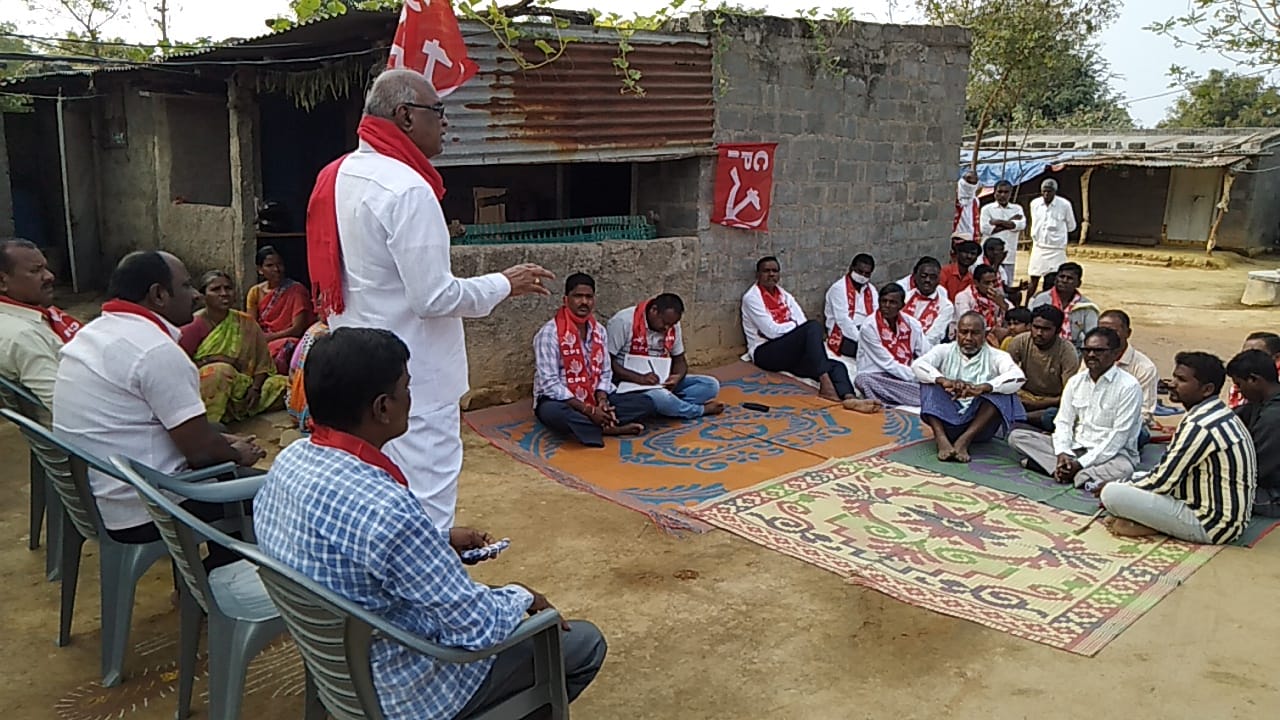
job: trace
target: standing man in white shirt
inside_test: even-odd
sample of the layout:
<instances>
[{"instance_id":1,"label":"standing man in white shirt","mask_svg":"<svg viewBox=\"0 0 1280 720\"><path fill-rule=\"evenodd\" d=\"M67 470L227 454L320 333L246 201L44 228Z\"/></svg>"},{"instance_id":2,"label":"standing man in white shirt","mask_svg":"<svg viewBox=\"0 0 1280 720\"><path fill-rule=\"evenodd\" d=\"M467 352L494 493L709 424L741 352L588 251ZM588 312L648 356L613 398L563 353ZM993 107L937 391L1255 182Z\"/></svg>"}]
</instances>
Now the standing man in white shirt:
<instances>
[{"instance_id":1,"label":"standing man in white shirt","mask_svg":"<svg viewBox=\"0 0 1280 720\"><path fill-rule=\"evenodd\" d=\"M497 273L464 279L451 275L450 236L440 202L444 194L443 180L428 159L442 152L445 130L444 105L428 81L416 71L388 70L379 75L366 97L358 150L321 170L307 213L308 256L318 315L333 327L367 327L393 330L409 346L413 411L408 432L387 444L385 451L406 473L414 493L438 528L447 529L453 525L462 455L459 400L469 390L463 318L486 317L506 298L529 294L550 295L543 283L554 276L535 264L522 264Z\"/></svg>"},{"instance_id":2,"label":"standing man in white shirt","mask_svg":"<svg viewBox=\"0 0 1280 720\"><path fill-rule=\"evenodd\" d=\"M1011 284L1015 276L1016 256L1020 233L1028 226L1022 207L1018 204L1011 202L1013 191L1013 185L1004 179L996 183L994 191L994 201L983 206L980 212L980 227L983 238L997 237L1002 240L1007 251L1003 264L1006 282Z\"/></svg>"},{"instance_id":3,"label":"standing man in white shirt","mask_svg":"<svg viewBox=\"0 0 1280 720\"><path fill-rule=\"evenodd\" d=\"M920 259L915 265L913 273L897 283L906 291L905 303L902 311L919 322L931 347L943 343L946 339L955 315L955 308L945 288L940 285L941 264L937 259L927 256Z\"/></svg>"},{"instance_id":4,"label":"standing man in white shirt","mask_svg":"<svg viewBox=\"0 0 1280 720\"><path fill-rule=\"evenodd\" d=\"M768 256L758 260L756 267L757 282L742 296L742 320L748 355L759 368L772 372L788 372L798 377L818 381L819 397L842 403L846 409L868 412L878 411L880 405L856 399L846 366L827 357L824 326L816 320L808 320L793 296L779 286L780 264L776 257Z\"/></svg>"},{"instance_id":5,"label":"standing man in white shirt","mask_svg":"<svg viewBox=\"0 0 1280 720\"><path fill-rule=\"evenodd\" d=\"M200 392L198 369L178 344L179 326L191 322L197 293L181 260L165 252L134 252L124 257L111 276L101 316L84 326L63 348L53 396L53 428L55 435L102 459L119 454L170 474L231 461L248 468L266 455L253 439L220 434L208 421ZM159 534L141 500L129 484L90 469L89 482L108 534L119 543L144 543L159 540ZM182 505L203 520L222 518L223 505L187 500ZM235 559L230 553L211 548L210 567Z\"/></svg>"},{"instance_id":6,"label":"standing man in white shirt","mask_svg":"<svg viewBox=\"0 0 1280 720\"><path fill-rule=\"evenodd\" d=\"M861 253L855 256L847 273L829 287L825 300L825 313L828 348L835 357L857 358L860 329L879 308L878 294L870 282L875 268L875 260L870 254Z\"/></svg>"},{"instance_id":7,"label":"standing man in white shirt","mask_svg":"<svg viewBox=\"0 0 1280 720\"><path fill-rule=\"evenodd\" d=\"M1059 266L1068 261L1066 250L1069 233L1077 229L1074 211L1069 201L1057 195L1058 182L1050 178L1043 181L1040 196L1030 203L1032 252L1028 267L1030 282L1027 298L1035 296L1040 278L1057 270Z\"/></svg>"},{"instance_id":8,"label":"standing man in white shirt","mask_svg":"<svg viewBox=\"0 0 1280 720\"><path fill-rule=\"evenodd\" d=\"M980 242L979 232L980 206L978 195L981 188L977 172L972 168L967 170L957 182L957 193L952 235L953 244L960 240Z\"/></svg>"},{"instance_id":9,"label":"standing man in white shirt","mask_svg":"<svg viewBox=\"0 0 1280 720\"><path fill-rule=\"evenodd\" d=\"M1089 331L1083 346L1084 364L1087 370L1070 378L1064 389L1052 436L1030 429L1017 429L1010 432L1008 443L1039 470L1052 476L1060 483L1073 483L1080 488L1091 482L1099 485L1114 481L1128 481L1139 463L1138 440L1142 425L1142 389L1137 380L1116 365L1121 353L1121 339L1112 329L1099 327Z\"/></svg>"}]
</instances>

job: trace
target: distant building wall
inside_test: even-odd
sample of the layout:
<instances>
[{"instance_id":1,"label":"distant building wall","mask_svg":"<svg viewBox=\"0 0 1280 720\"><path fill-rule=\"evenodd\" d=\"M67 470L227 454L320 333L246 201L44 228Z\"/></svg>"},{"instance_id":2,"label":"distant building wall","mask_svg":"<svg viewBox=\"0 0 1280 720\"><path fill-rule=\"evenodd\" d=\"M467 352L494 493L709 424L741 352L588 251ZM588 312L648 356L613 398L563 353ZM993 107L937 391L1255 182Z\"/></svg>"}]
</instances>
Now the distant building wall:
<instances>
[{"instance_id":1,"label":"distant building wall","mask_svg":"<svg viewBox=\"0 0 1280 720\"><path fill-rule=\"evenodd\" d=\"M1256 252L1272 249L1280 244L1280 204L1275 201L1280 195L1280 159L1275 154L1278 148L1274 146L1268 152L1252 161L1246 171L1237 173L1231 192L1229 208L1218 230L1217 244L1219 248Z\"/></svg>"}]
</instances>

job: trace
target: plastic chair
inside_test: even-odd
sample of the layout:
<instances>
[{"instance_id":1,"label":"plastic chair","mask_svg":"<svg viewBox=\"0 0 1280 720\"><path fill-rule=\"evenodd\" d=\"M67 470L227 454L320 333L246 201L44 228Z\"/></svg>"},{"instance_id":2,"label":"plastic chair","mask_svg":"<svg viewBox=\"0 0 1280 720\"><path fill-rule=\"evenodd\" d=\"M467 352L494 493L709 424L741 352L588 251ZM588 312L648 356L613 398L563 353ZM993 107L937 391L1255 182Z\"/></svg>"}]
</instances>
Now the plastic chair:
<instances>
[{"instance_id":1,"label":"plastic chair","mask_svg":"<svg viewBox=\"0 0 1280 720\"><path fill-rule=\"evenodd\" d=\"M375 688L370 659L372 642L375 635L446 663L468 663L485 659L528 639L534 639L535 685L480 714L470 716L469 720L518 720L549 704L552 718L563 720L569 717L559 625L561 616L554 610L546 610L524 620L504 643L482 651L467 651L440 646L395 626L260 551L259 547L231 539L211 530L209 539L225 545L257 565L262 581L281 614L306 664L310 681L315 682L319 700L334 720L384 720Z\"/></svg>"},{"instance_id":2,"label":"plastic chair","mask_svg":"<svg viewBox=\"0 0 1280 720\"><path fill-rule=\"evenodd\" d=\"M265 480L265 475L193 486L132 460L116 456L111 461L132 484L149 511L183 579L180 640L178 719L189 715L199 641L201 613L208 615L209 717L213 720L234 720L239 717L248 665L270 642L287 631L284 623L262 584L256 566L244 559L206 572L201 560L199 544L204 540L196 524L206 527L159 491L159 487L202 501L229 504L252 499Z\"/></svg>"},{"instance_id":3,"label":"plastic chair","mask_svg":"<svg viewBox=\"0 0 1280 720\"><path fill-rule=\"evenodd\" d=\"M43 443L59 450L69 456L65 472L48 474L52 484L63 505L63 536L61 566L61 604L58 646L69 644L82 546L86 540L93 539L99 543L101 626L102 630L101 665L104 688L118 685L122 679L137 582L156 561L168 554L163 541L140 544L117 543L105 531L88 479L88 469L92 468L127 482L117 468L56 437L41 425L9 409L0 409L0 415L18 425L28 440ZM189 483L234 473L234 464L227 463L173 477Z\"/></svg>"},{"instance_id":4,"label":"plastic chair","mask_svg":"<svg viewBox=\"0 0 1280 720\"><path fill-rule=\"evenodd\" d=\"M29 447L30 501L29 550L39 549L42 524L45 528L46 538L46 576L49 581L59 580L61 576L60 562L61 554L62 505L56 493L51 492L52 485L46 474L46 466L66 464L66 456L48 447L41 447L27 437ZM0 394L6 405L27 417L39 421L40 414L47 415L49 411L38 398L23 385L0 376Z\"/></svg>"}]
</instances>

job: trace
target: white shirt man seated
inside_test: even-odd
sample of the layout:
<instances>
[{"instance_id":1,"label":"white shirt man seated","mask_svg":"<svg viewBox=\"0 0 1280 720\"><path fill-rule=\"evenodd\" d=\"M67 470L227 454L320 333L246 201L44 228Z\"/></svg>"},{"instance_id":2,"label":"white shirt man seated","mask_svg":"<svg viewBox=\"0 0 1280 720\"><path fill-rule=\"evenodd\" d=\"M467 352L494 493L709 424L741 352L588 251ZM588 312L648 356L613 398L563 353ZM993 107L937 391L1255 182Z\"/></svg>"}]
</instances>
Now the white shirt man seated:
<instances>
[{"instance_id":1,"label":"white shirt man seated","mask_svg":"<svg viewBox=\"0 0 1280 720\"><path fill-rule=\"evenodd\" d=\"M187 271L179 259L167 253L150 251L131 253L121 260L111 277L102 315L83 327L63 349L53 399L53 430L57 436L101 459L120 454L169 474L231 461L248 468L266 455L251 439L222 435L207 421L200 393L198 369L178 344L179 326L191 322L196 294ZM135 491L125 483L90 469L89 482L108 534L120 543L145 543L159 539L158 531ZM187 500L181 504L203 520L222 518L223 505ZM234 560L228 551L210 547L209 567Z\"/></svg>"},{"instance_id":2,"label":"white shirt man seated","mask_svg":"<svg viewBox=\"0 0 1280 720\"><path fill-rule=\"evenodd\" d=\"M917 320L923 328L924 334L931 346L935 346L945 341L951 328L955 315L955 307L946 289L939 284L942 266L939 261L931 257L923 257L916 263L913 273L897 283L907 292L903 312Z\"/></svg>"},{"instance_id":3,"label":"white shirt man seated","mask_svg":"<svg viewBox=\"0 0 1280 720\"><path fill-rule=\"evenodd\" d=\"M861 253L855 256L847 273L830 286L826 294L824 310L826 324L828 349L833 357L857 358L859 338L861 329L879 308L878 292L871 284L871 278L875 268L875 261L871 255Z\"/></svg>"},{"instance_id":4,"label":"white shirt man seated","mask_svg":"<svg viewBox=\"0 0 1280 720\"><path fill-rule=\"evenodd\" d=\"M719 381L714 377L688 374L681 320L685 306L679 295L663 293L648 301L620 310L606 323L607 343L615 383L629 382L638 385L663 385L663 389L640 391L652 400L657 414L661 416L688 419L719 414L724 411L724 404L715 401L719 388ZM670 362L670 372L664 382L649 365L647 374L626 367L627 357L664 358Z\"/></svg>"},{"instance_id":5,"label":"white shirt man seated","mask_svg":"<svg viewBox=\"0 0 1280 720\"><path fill-rule=\"evenodd\" d=\"M1064 388L1052 437L1031 429L1017 429L1010 433L1008 443L1039 470L1052 475L1061 483L1073 482L1079 488L1091 483L1098 485L1131 478L1138 464L1138 439L1142 426L1142 390L1137 380L1116 366L1121 344L1119 336L1109 328L1096 328L1088 333L1083 349L1086 370L1071 377Z\"/></svg>"},{"instance_id":6,"label":"white shirt man seated","mask_svg":"<svg viewBox=\"0 0 1280 720\"><path fill-rule=\"evenodd\" d=\"M53 306L54 276L49 270L45 257L36 245L26 240L10 238L0 241L0 374L30 391L47 408L51 409L61 347L79 331L81 324L75 319ZM42 420L47 424L47 414Z\"/></svg>"}]
</instances>

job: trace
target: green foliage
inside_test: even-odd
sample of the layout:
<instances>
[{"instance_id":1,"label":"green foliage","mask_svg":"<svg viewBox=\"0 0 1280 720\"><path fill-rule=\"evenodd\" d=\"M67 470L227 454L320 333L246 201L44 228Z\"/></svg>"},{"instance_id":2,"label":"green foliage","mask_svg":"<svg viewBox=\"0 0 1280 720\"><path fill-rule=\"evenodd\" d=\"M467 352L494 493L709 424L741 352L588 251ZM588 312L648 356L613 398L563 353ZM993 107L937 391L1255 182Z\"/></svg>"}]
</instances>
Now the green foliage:
<instances>
[{"instance_id":1,"label":"green foliage","mask_svg":"<svg viewBox=\"0 0 1280 720\"><path fill-rule=\"evenodd\" d=\"M1163 128L1266 127L1280 127L1280 88L1268 82L1261 76L1245 76L1214 69L1207 77L1191 82L1187 96L1179 98L1169 110L1165 119L1158 124Z\"/></svg>"},{"instance_id":2,"label":"green foliage","mask_svg":"<svg viewBox=\"0 0 1280 720\"><path fill-rule=\"evenodd\" d=\"M1184 14L1150 24L1146 29L1173 39L1176 45L1191 47L1203 52L1214 52L1225 56L1236 63L1250 67L1267 68L1280 65L1280 8L1276 0L1189 0Z\"/></svg>"},{"instance_id":3,"label":"green foliage","mask_svg":"<svg viewBox=\"0 0 1280 720\"><path fill-rule=\"evenodd\" d=\"M1118 17L1119 1L1113 0L918 0L927 19L932 23L961 25L972 30L972 43L966 117L980 139L990 124L1006 125L1053 124L1108 118L1118 124L1131 124L1107 86L1106 66L1095 53L1098 34Z\"/></svg>"}]
</instances>

